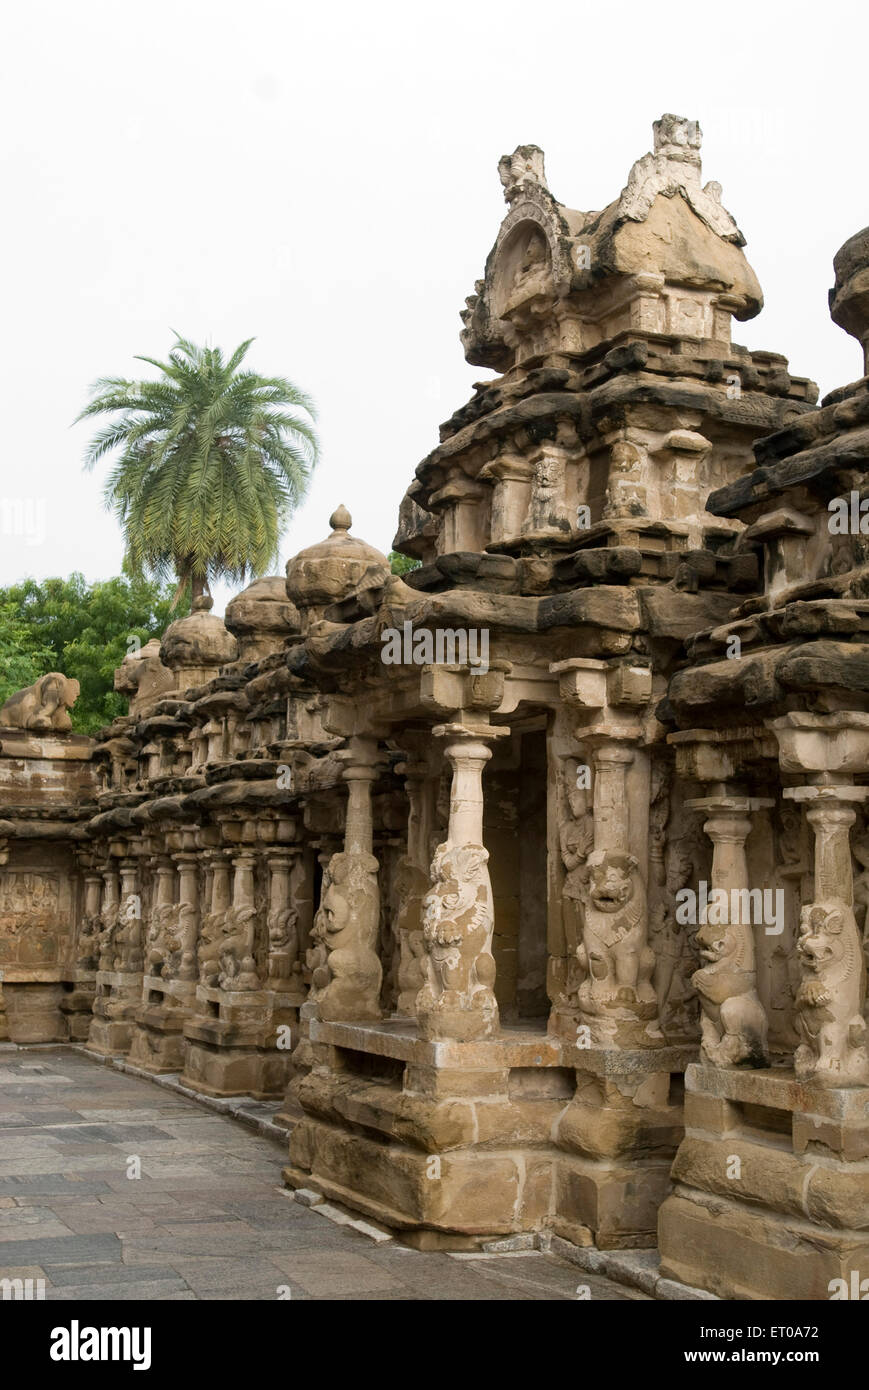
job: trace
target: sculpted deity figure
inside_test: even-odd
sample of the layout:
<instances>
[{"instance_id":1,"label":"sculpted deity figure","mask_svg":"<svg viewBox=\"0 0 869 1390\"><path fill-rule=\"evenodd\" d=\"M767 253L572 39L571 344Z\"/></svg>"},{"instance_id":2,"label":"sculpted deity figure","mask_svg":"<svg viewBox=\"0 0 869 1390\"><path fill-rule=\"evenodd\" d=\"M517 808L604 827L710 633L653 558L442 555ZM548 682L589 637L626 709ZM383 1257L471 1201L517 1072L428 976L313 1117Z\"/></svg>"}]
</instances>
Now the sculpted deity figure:
<instances>
[{"instance_id":1,"label":"sculpted deity figure","mask_svg":"<svg viewBox=\"0 0 869 1390\"><path fill-rule=\"evenodd\" d=\"M399 943L398 987L399 991L397 1006L398 1012L407 1015L413 1015L416 998L425 981L426 971L426 957L422 921L423 902L429 887L428 876L405 855L399 861L396 869L395 882L398 909L396 926Z\"/></svg>"},{"instance_id":2,"label":"sculpted deity figure","mask_svg":"<svg viewBox=\"0 0 869 1390\"><path fill-rule=\"evenodd\" d=\"M686 938L675 922L674 907L678 893L690 883L694 875L696 846L689 840L674 839L667 847L666 862L661 864L665 874L666 896L660 899L650 915L650 937L656 958L654 980L659 1012L662 1022L667 1014L673 988L686 953Z\"/></svg>"},{"instance_id":3,"label":"sculpted deity figure","mask_svg":"<svg viewBox=\"0 0 869 1390\"><path fill-rule=\"evenodd\" d=\"M576 950L577 959L585 977L578 993L579 1010L595 1045L611 1042L626 1044L663 1040L657 1021L657 999L651 980L656 959L646 940L646 893L636 857L624 851L596 850L589 855L582 873L582 939Z\"/></svg>"},{"instance_id":4,"label":"sculpted deity figure","mask_svg":"<svg viewBox=\"0 0 869 1390\"><path fill-rule=\"evenodd\" d=\"M581 985L582 977L576 952L581 939L581 923L584 865L594 846L593 802L592 789L577 789L574 782L576 765L572 761L567 764L568 769L564 794L564 809L559 830L561 858L566 872L562 889L562 915L567 951L566 974L557 969L551 982L557 991L559 1002L567 1008Z\"/></svg>"},{"instance_id":5,"label":"sculpted deity figure","mask_svg":"<svg viewBox=\"0 0 869 1390\"><path fill-rule=\"evenodd\" d=\"M76 967L81 970L94 971L98 968L100 927L100 901L102 889L102 879L99 874L89 873L85 877L84 901L76 948Z\"/></svg>"},{"instance_id":6,"label":"sculpted deity figure","mask_svg":"<svg viewBox=\"0 0 869 1390\"><path fill-rule=\"evenodd\" d=\"M866 1047L866 1025L862 1012L865 990L865 971L859 934L853 911L843 902L834 900L809 904L802 909L797 949L803 976L796 998L797 1026L802 1041L795 1054L795 1069L798 1077L810 1077L828 1085L869 1084L869 1058Z\"/></svg>"},{"instance_id":7,"label":"sculpted deity figure","mask_svg":"<svg viewBox=\"0 0 869 1390\"><path fill-rule=\"evenodd\" d=\"M535 230L530 237L524 250L515 275L503 313L506 318L515 310L538 298L551 296L553 292L553 282L549 251L542 233Z\"/></svg>"},{"instance_id":8,"label":"sculpted deity figure","mask_svg":"<svg viewBox=\"0 0 869 1390\"><path fill-rule=\"evenodd\" d=\"M312 1002L318 1002L331 979L328 963L328 950L325 938L325 920L322 904L314 917L310 934L310 944L306 952L305 963L311 978L311 984L309 997Z\"/></svg>"},{"instance_id":9,"label":"sculpted deity figure","mask_svg":"<svg viewBox=\"0 0 869 1390\"><path fill-rule=\"evenodd\" d=\"M494 994L495 964L491 951L494 922L491 884L487 867L488 853L481 845L469 844L453 846L446 842L437 848L431 868L432 887L422 903L423 937L427 954L425 982L416 1000L416 1010L427 1037L448 1037L465 1041L489 1035L498 1025L498 1009Z\"/></svg>"},{"instance_id":10,"label":"sculpted deity figure","mask_svg":"<svg viewBox=\"0 0 869 1390\"><path fill-rule=\"evenodd\" d=\"M93 970L97 968L98 961L100 930L100 917L98 913L85 913L82 918L77 943L77 968L83 970Z\"/></svg>"},{"instance_id":11,"label":"sculpted deity figure","mask_svg":"<svg viewBox=\"0 0 869 1390\"><path fill-rule=\"evenodd\" d=\"M114 940L119 921L120 904L117 898L107 893L102 908L99 919L101 926L98 939L99 953L99 970L112 970L115 964L114 949Z\"/></svg>"},{"instance_id":12,"label":"sculpted deity figure","mask_svg":"<svg viewBox=\"0 0 869 1390\"><path fill-rule=\"evenodd\" d=\"M862 941L862 949L867 968L869 968L869 830L865 830L863 834L852 841L852 852L860 867L860 872L855 876L853 886L853 899L856 918Z\"/></svg>"}]
</instances>

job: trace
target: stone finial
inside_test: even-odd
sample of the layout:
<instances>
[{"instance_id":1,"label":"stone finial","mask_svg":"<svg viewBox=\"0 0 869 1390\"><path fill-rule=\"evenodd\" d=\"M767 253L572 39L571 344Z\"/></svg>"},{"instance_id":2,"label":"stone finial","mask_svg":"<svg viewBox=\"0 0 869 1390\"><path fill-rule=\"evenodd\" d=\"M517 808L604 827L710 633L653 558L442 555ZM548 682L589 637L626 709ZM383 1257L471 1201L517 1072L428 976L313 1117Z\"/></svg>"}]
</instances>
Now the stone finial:
<instances>
[{"instance_id":1,"label":"stone finial","mask_svg":"<svg viewBox=\"0 0 869 1390\"><path fill-rule=\"evenodd\" d=\"M702 139L702 134L699 123L666 112L661 118L653 123L654 153L671 160L700 165L700 151Z\"/></svg>"},{"instance_id":2,"label":"stone finial","mask_svg":"<svg viewBox=\"0 0 869 1390\"><path fill-rule=\"evenodd\" d=\"M512 205L526 190L526 185L537 185L547 190L543 150L535 144L518 145L512 155L503 155L499 161L498 166L499 176L504 187L504 196L506 201Z\"/></svg>"},{"instance_id":3,"label":"stone finial","mask_svg":"<svg viewBox=\"0 0 869 1390\"><path fill-rule=\"evenodd\" d=\"M647 218L658 195L670 197L680 193L703 223L722 238L742 247L746 243L734 220L721 204L721 186L712 181L701 187L700 179L701 169L700 148L702 135L698 122L667 113L653 123L654 153L648 153L634 164L619 200L618 211L620 219L641 222Z\"/></svg>"},{"instance_id":4,"label":"stone finial","mask_svg":"<svg viewBox=\"0 0 869 1390\"><path fill-rule=\"evenodd\" d=\"M163 635L160 648L160 658L164 666L173 671L177 689L181 690L207 682L218 675L220 667L236 660L238 655L237 643L220 618L210 612L213 602L210 596L203 595L193 601L191 614L172 623Z\"/></svg>"},{"instance_id":5,"label":"stone finial","mask_svg":"<svg viewBox=\"0 0 869 1390\"><path fill-rule=\"evenodd\" d=\"M240 661L253 661L281 648L285 639L299 630L299 613L287 596L284 576L266 576L255 581L231 600L225 609L225 627L237 638Z\"/></svg>"},{"instance_id":6,"label":"stone finial","mask_svg":"<svg viewBox=\"0 0 869 1390\"><path fill-rule=\"evenodd\" d=\"M390 578L389 562L383 554L359 538L349 534L352 518L347 508L341 504L330 517L331 533L325 540L303 550L289 560L286 567L286 592L296 608L307 615L305 621L318 620L327 606L369 589L382 589Z\"/></svg>"},{"instance_id":7,"label":"stone finial","mask_svg":"<svg viewBox=\"0 0 869 1390\"><path fill-rule=\"evenodd\" d=\"M869 376L869 226L847 240L834 257L835 285L829 292L830 313L832 321L860 342L864 352L864 374Z\"/></svg>"}]
</instances>

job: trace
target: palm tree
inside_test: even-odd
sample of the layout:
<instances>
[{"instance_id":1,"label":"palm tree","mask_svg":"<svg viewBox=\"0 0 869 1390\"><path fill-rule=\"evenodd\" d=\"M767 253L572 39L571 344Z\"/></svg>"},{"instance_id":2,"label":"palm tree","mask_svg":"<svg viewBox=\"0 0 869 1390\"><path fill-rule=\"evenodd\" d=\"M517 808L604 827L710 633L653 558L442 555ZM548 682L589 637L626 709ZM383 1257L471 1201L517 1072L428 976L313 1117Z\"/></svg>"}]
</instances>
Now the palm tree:
<instances>
[{"instance_id":1,"label":"palm tree","mask_svg":"<svg viewBox=\"0 0 869 1390\"><path fill-rule=\"evenodd\" d=\"M194 599L207 592L216 578L238 583L265 573L276 563L280 536L288 519L303 498L319 453L312 399L287 379L239 370L253 339L246 340L225 362L220 348L200 347L178 336L166 363L144 356L136 358L157 368L162 375L156 380L99 379L91 388L91 399L76 421L99 415L116 417L90 441L84 459L89 472L103 456L120 449L104 488L105 507L114 511L125 533L125 566L135 574L147 571L160 580L175 575L179 584L173 605L190 583Z\"/></svg>"}]
</instances>

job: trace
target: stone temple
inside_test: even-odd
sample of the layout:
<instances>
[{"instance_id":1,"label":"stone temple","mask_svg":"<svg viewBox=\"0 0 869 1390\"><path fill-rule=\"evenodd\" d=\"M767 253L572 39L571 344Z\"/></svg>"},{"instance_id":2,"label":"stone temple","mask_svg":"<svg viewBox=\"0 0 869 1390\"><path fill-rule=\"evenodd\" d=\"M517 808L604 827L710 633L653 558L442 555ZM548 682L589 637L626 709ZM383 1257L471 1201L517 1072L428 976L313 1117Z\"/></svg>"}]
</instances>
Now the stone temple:
<instances>
[{"instance_id":1,"label":"stone temple","mask_svg":"<svg viewBox=\"0 0 869 1390\"><path fill-rule=\"evenodd\" d=\"M865 1023L869 836L869 407L869 375L825 398L778 353L735 346L731 324L758 315L763 297L717 183L701 182L699 125L665 114L618 197L600 212L569 210L548 189L541 149L523 145L498 165L508 210L462 318L464 356L489 374L446 423L401 500L395 547L421 564L400 578L338 505L325 539L288 560L286 576L257 579L217 618L206 598L115 673L130 712L93 740L69 731L76 683L53 672L0 709L0 1035L19 1043L65 1041L215 1097L279 1098L289 1144L284 1178L394 1228L412 1245L462 1250L517 1232L600 1253L660 1248L662 1276L724 1298L828 1298L831 1279L869 1276L869 1048ZM837 253L830 313L869 357L869 228Z\"/></svg>"}]
</instances>

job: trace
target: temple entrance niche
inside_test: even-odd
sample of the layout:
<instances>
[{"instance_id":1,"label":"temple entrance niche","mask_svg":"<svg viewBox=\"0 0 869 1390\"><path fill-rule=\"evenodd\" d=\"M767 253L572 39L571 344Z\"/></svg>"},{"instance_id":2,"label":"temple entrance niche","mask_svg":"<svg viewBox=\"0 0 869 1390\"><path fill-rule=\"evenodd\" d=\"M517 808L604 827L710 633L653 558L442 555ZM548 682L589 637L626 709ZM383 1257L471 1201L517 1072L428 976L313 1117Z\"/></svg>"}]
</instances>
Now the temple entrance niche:
<instances>
[{"instance_id":1,"label":"temple entrance niche","mask_svg":"<svg viewBox=\"0 0 869 1390\"><path fill-rule=\"evenodd\" d=\"M538 1020L542 1029L550 1009L546 989L547 946L546 941L547 898L546 879L546 741L545 716L536 725L513 731L510 739L497 747L484 778L484 836L493 891L495 923L493 949L496 965L495 991L502 1025Z\"/></svg>"}]
</instances>

